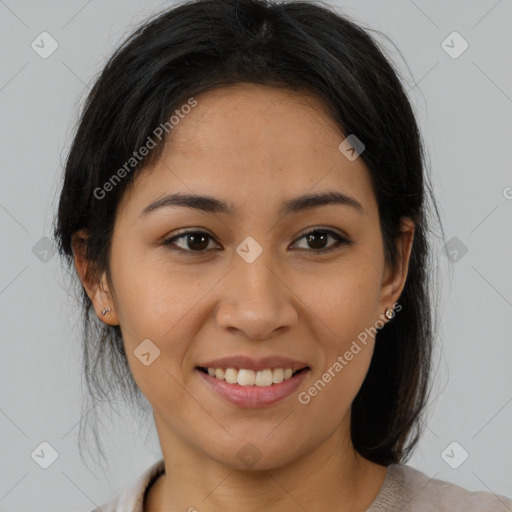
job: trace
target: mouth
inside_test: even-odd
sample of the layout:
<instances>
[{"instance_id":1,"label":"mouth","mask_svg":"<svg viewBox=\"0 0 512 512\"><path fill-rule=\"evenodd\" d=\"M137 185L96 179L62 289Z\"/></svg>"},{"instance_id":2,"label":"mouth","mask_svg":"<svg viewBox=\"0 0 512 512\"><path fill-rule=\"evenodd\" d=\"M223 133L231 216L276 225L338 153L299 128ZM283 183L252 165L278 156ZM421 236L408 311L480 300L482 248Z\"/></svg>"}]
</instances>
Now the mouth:
<instances>
[{"instance_id":1,"label":"mouth","mask_svg":"<svg viewBox=\"0 0 512 512\"><path fill-rule=\"evenodd\" d=\"M255 370L251 368L237 367L233 366L228 367L216 366L199 366L194 369L202 380L215 395L239 407L246 408L265 407L281 401L293 394L310 371L310 366L303 366L299 368L281 367L271 367Z\"/></svg>"}]
</instances>

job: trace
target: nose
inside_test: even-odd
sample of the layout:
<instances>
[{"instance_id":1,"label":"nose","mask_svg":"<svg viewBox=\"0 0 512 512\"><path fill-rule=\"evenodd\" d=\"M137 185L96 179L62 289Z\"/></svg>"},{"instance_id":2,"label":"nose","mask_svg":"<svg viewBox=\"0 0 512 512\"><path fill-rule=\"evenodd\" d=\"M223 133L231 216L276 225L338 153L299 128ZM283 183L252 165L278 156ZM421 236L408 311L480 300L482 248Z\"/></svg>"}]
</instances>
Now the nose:
<instances>
[{"instance_id":1,"label":"nose","mask_svg":"<svg viewBox=\"0 0 512 512\"><path fill-rule=\"evenodd\" d=\"M223 280L223 287L220 299L216 309L216 319L219 326L234 333L241 332L249 339L258 340L268 339L277 333L282 333L296 324L298 320L297 306L300 302L284 275L264 252L255 261L248 263L235 254L231 269Z\"/></svg>"}]
</instances>

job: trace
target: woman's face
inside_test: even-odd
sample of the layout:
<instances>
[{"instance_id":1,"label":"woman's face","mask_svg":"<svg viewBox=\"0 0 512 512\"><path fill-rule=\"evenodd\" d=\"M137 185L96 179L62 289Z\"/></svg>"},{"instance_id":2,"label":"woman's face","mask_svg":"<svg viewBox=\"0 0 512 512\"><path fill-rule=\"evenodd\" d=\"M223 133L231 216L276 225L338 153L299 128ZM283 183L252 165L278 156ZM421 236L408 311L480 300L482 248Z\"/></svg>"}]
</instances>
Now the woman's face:
<instances>
[{"instance_id":1,"label":"woman's face","mask_svg":"<svg viewBox=\"0 0 512 512\"><path fill-rule=\"evenodd\" d=\"M162 447L176 444L233 467L273 468L290 462L325 443L335 432L349 444L350 406L367 373L374 347L374 327L383 325L384 312L394 304L403 288L412 235L411 225L403 238L403 265L393 273L385 265L378 211L368 172L362 158L350 159L338 147L345 138L314 96L245 83L196 96L197 105L177 123L159 161L136 177L133 189L127 189L118 208L111 248L111 282L102 277L106 293L97 291L95 303L101 319L111 324L120 324L130 367L136 382L152 406ZM193 206L164 204L171 194L212 197ZM349 199L335 202L294 202L298 197L334 193ZM286 380L286 369L303 370ZM100 310L109 304L113 311L102 317ZM217 377L208 375L207 367L217 368ZM221 379L224 370L232 368L225 376L235 384ZM175 238L185 230L196 235ZM222 203L229 211L212 207ZM350 242L339 244L337 236Z\"/></svg>"}]
</instances>

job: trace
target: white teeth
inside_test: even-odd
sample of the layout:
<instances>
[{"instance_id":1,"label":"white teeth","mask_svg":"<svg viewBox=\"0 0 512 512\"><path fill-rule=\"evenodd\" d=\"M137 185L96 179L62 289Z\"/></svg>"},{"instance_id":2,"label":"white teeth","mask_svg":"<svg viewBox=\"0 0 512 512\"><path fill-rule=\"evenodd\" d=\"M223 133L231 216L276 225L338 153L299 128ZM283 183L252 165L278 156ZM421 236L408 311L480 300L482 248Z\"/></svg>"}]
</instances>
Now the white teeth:
<instances>
[{"instance_id":1,"label":"white teeth","mask_svg":"<svg viewBox=\"0 0 512 512\"><path fill-rule=\"evenodd\" d=\"M236 383L243 386L253 386L266 387L280 383L292 377L293 371L291 368L282 368L268 369L256 371L248 369L241 369L229 368L225 369L221 368L207 368L208 374L212 377L225 381L231 384L235 384Z\"/></svg>"},{"instance_id":2,"label":"white teeth","mask_svg":"<svg viewBox=\"0 0 512 512\"><path fill-rule=\"evenodd\" d=\"M272 370L268 369L266 370L258 371L256 372L255 385L263 387L264 386L268 386L272 385L272 374L273 376Z\"/></svg>"},{"instance_id":3,"label":"white teeth","mask_svg":"<svg viewBox=\"0 0 512 512\"><path fill-rule=\"evenodd\" d=\"M281 368L277 368L273 370L272 375L272 382L275 383L279 383L283 381L284 379L284 370Z\"/></svg>"},{"instance_id":4,"label":"white teeth","mask_svg":"<svg viewBox=\"0 0 512 512\"><path fill-rule=\"evenodd\" d=\"M252 370L244 369L240 369L238 372L237 378L237 382L239 385L248 386L253 386L255 382L255 372Z\"/></svg>"},{"instance_id":5,"label":"white teeth","mask_svg":"<svg viewBox=\"0 0 512 512\"><path fill-rule=\"evenodd\" d=\"M225 372L224 377L225 381L229 383L233 384L237 382L237 370L232 368L228 368Z\"/></svg>"}]
</instances>

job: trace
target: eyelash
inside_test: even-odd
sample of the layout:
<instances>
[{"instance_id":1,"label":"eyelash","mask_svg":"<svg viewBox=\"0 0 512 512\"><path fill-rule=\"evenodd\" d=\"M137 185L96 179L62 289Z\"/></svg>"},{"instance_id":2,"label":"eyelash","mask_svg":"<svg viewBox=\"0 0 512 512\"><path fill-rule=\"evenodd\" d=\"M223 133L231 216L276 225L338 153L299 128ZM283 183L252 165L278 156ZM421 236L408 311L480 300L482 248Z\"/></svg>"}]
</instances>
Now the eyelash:
<instances>
[{"instance_id":1,"label":"eyelash","mask_svg":"<svg viewBox=\"0 0 512 512\"><path fill-rule=\"evenodd\" d=\"M336 241L336 243L326 249L299 249L307 252L324 254L332 252L346 245L352 245L352 241L329 229L316 228L305 233L294 242L294 243L305 238L309 235L314 234L326 234L333 237ZM162 244L166 246L171 250L186 253L191 256L201 255L207 252L207 250L194 251L175 246L174 241L189 235L205 235L211 239L209 240L216 240L208 233L203 231L193 230L181 232L172 237L163 241Z\"/></svg>"}]
</instances>

